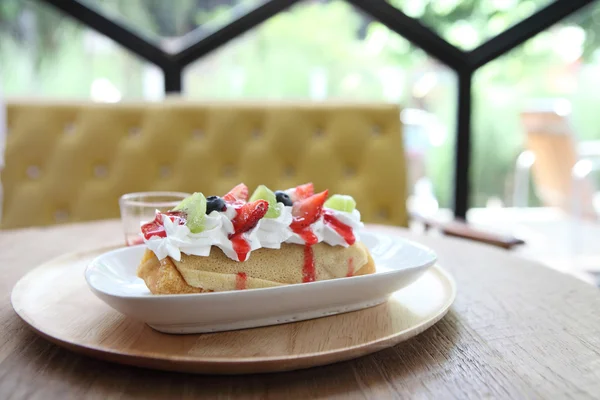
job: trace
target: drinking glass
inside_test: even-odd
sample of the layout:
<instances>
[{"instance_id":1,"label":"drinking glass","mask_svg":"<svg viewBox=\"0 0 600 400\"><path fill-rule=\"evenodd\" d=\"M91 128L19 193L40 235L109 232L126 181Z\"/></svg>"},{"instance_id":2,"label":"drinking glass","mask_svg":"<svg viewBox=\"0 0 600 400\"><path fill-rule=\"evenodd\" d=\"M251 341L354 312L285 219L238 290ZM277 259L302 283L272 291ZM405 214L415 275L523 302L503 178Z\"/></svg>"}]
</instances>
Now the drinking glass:
<instances>
[{"instance_id":1,"label":"drinking glass","mask_svg":"<svg viewBox=\"0 0 600 400\"><path fill-rule=\"evenodd\" d=\"M156 211L165 212L170 210L180 203L182 200L190 195L189 193L179 192L158 191L156 192L147 192L129 193L122 196L119 201L121 217L125 236L126 245L129 246L143 243L140 229L141 225L154 219Z\"/></svg>"}]
</instances>

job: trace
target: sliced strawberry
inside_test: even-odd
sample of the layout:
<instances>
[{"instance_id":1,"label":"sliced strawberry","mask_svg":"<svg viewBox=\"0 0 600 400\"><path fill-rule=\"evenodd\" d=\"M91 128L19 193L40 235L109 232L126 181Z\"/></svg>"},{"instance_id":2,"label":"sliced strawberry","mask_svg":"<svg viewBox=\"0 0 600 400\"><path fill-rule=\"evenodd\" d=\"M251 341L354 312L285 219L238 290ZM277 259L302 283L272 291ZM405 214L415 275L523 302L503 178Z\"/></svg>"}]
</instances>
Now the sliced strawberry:
<instances>
[{"instance_id":1,"label":"sliced strawberry","mask_svg":"<svg viewBox=\"0 0 600 400\"><path fill-rule=\"evenodd\" d=\"M314 195L314 186L312 182L310 182L305 184L297 186L295 189L295 197L294 201L298 200L302 200Z\"/></svg>"},{"instance_id":2,"label":"sliced strawberry","mask_svg":"<svg viewBox=\"0 0 600 400\"><path fill-rule=\"evenodd\" d=\"M182 211L170 211L163 213L156 211L155 218L153 222L159 225L164 225L164 216L168 216L170 220L179 224L180 225L185 225L187 217L186 213Z\"/></svg>"},{"instance_id":3,"label":"sliced strawberry","mask_svg":"<svg viewBox=\"0 0 600 400\"><path fill-rule=\"evenodd\" d=\"M164 217L167 216L174 222L180 225L185 225L187 216L185 212L179 211L169 211L165 213L156 212L154 220L143 225L142 224L141 230L143 235L146 239L150 239L153 236L166 237L166 232L164 228Z\"/></svg>"},{"instance_id":4,"label":"sliced strawberry","mask_svg":"<svg viewBox=\"0 0 600 400\"><path fill-rule=\"evenodd\" d=\"M257 200L251 203L247 203L238 208L236 217L232 221L234 229L234 234L242 233L250 230L255 227L260 219L267 213L269 205L268 201L264 200Z\"/></svg>"},{"instance_id":5,"label":"sliced strawberry","mask_svg":"<svg viewBox=\"0 0 600 400\"><path fill-rule=\"evenodd\" d=\"M306 199L314 194L314 186L312 182L310 182L305 184L297 186L297 187L289 189L285 191L290 198L292 202L297 202L295 201Z\"/></svg>"},{"instance_id":6,"label":"sliced strawberry","mask_svg":"<svg viewBox=\"0 0 600 400\"><path fill-rule=\"evenodd\" d=\"M244 183L240 183L227 193L223 198L227 203L244 202L248 201L249 192L248 187Z\"/></svg>"},{"instance_id":7,"label":"sliced strawberry","mask_svg":"<svg viewBox=\"0 0 600 400\"><path fill-rule=\"evenodd\" d=\"M141 230L143 235L145 239L149 239L153 236L157 236L162 238L166 237L166 232L163 226L156 222L157 221L153 221L142 225Z\"/></svg>"},{"instance_id":8,"label":"sliced strawberry","mask_svg":"<svg viewBox=\"0 0 600 400\"><path fill-rule=\"evenodd\" d=\"M296 201L293 205L292 212L293 220L290 226L292 230L297 231L306 228L319 219L323 210L323 206L328 194L327 190L311 196L305 199Z\"/></svg>"},{"instance_id":9,"label":"sliced strawberry","mask_svg":"<svg viewBox=\"0 0 600 400\"><path fill-rule=\"evenodd\" d=\"M168 215L171 220L171 221L175 222L180 225L186 225L187 215L185 212L181 211L169 211L164 214L164 215ZM162 214L158 214L155 220L157 222L163 223L162 218ZM158 220L159 216L161 216L161 220L160 221Z\"/></svg>"}]
</instances>

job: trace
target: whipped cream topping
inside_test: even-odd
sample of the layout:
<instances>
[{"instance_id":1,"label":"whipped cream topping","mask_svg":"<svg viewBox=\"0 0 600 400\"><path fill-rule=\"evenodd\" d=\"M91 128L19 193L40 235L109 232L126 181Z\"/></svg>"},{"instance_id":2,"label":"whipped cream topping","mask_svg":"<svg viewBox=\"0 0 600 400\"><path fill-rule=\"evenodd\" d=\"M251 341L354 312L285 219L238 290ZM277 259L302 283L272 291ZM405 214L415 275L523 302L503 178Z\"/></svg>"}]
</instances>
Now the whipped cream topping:
<instances>
[{"instance_id":1,"label":"whipped cream topping","mask_svg":"<svg viewBox=\"0 0 600 400\"><path fill-rule=\"evenodd\" d=\"M205 230L199 233L192 233L186 225L179 225L173 222L167 217L163 217L163 224L166 233L166 237L153 236L149 239L144 240L148 248L156 254L157 258L162 259L168 256L177 261L181 261L181 251L187 255L208 256L213 245L222 249L225 254L235 254L232 244L228 237L234 231L231 219L235 217L236 212L231 206L224 212L214 211L205 216Z\"/></svg>"},{"instance_id":2,"label":"whipped cream topping","mask_svg":"<svg viewBox=\"0 0 600 400\"><path fill-rule=\"evenodd\" d=\"M333 209L327 208L325 210L340 222L350 227L357 242L360 241L358 230L364 227L364 225L361 221L361 216L359 211L355 209L351 212L345 212ZM333 228L329 224L325 223L323 225L323 241L331 246L335 246L339 245L345 247L349 247L349 245L345 239Z\"/></svg>"},{"instance_id":3,"label":"whipped cream topping","mask_svg":"<svg viewBox=\"0 0 600 400\"><path fill-rule=\"evenodd\" d=\"M277 208L280 212L280 216L276 218L262 218L257 225L257 237L262 247L274 249L280 249L282 243L289 239L293 233L289 227L293 219L291 206L286 206L282 203L277 203Z\"/></svg>"},{"instance_id":4,"label":"whipped cream topping","mask_svg":"<svg viewBox=\"0 0 600 400\"><path fill-rule=\"evenodd\" d=\"M187 226L178 224L167 217L162 218L167 237L153 236L149 239L144 239L146 246L155 253L158 259L163 259L168 256L177 261L181 261L181 253L198 256L209 256L212 246L219 247L227 257L235 261L240 261L229 236L234 230L231 220L238 214L234 207L229 207L223 212L213 211L205 217L205 230L199 233L191 233ZM281 203L277 203L277 207L280 212L280 216L276 218L262 218L254 228L242 235L250 247L246 260L250 257L252 251L262 248L280 249L282 243L305 244L304 239L290 228L293 219L292 208ZM317 238L318 242L324 242L332 246L338 246L349 247L346 239L320 217L310 228ZM352 229L356 241L360 241L357 230L364 226L360 220L361 216L359 211L346 212L325 208L324 211Z\"/></svg>"}]
</instances>

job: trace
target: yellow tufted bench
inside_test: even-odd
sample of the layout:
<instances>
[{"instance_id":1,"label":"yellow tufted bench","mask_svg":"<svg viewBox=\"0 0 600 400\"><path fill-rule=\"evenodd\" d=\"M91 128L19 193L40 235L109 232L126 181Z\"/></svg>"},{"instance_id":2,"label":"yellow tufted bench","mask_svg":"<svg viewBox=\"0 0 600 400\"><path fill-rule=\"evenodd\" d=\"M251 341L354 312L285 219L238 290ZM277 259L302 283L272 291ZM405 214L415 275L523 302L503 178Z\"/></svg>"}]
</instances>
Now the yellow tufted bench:
<instances>
[{"instance_id":1,"label":"yellow tufted bench","mask_svg":"<svg viewBox=\"0 0 600 400\"><path fill-rule=\"evenodd\" d=\"M405 166L398 107L392 105L311 103L198 103L172 99L161 103L131 103L109 104L14 101L9 102L7 108L8 133L6 147L6 166L0 177L4 190L2 229L119 217L118 197L127 192L155 190L201 191L208 195L225 193L229 188L242 181L252 188L261 183L277 189L313 180L318 191L329 188L332 193L348 193L356 198L365 221L407 226Z\"/></svg>"}]
</instances>

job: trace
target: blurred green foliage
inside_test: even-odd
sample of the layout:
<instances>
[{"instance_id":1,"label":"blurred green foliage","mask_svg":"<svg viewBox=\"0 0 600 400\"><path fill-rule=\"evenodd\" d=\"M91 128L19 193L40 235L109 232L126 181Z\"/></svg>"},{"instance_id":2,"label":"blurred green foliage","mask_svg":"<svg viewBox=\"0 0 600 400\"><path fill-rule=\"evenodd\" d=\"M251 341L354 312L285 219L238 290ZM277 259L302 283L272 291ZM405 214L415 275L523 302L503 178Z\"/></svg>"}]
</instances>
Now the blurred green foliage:
<instances>
[{"instance_id":1,"label":"blurred green foliage","mask_svg":"<svg viewBox=\"0 0 600 400\"><path fill-rule=\"evenodd\" d=\"M449 133L443 143L427 150L426 167L442 206L449 206L451 201L456 93L454 73L430 58L403 38L358 12L345 2L337 1L306 1L279 15L187 68L185 72L185 95L192 98L266 98L271 99L330 98L370 101L393 101L408 107L422 108L434 114ZM522 148L523 134L518 114L535 98L567 97L573 104L572 122L578 137L585 139L600 139L600 52L600 5L599 1L481 69L476 73L474 89L472 194L473 205L482 205L491 197L498 197L509 202L514 161ZM91 83L97 78L106 78L126 98L142 98L148 83L148 65L111 42L91 35L85 27L36 0L0 0L0 80L4 94L67 97L89 97ZM390 0L392 4L436 31L454 45L466 50L472 49L548 4L550 0ZM129 26L157 43L183 35L199 27L208 33L246 10L261 2L257 0L80 0Z\"/></svg>"}]
</instances>

